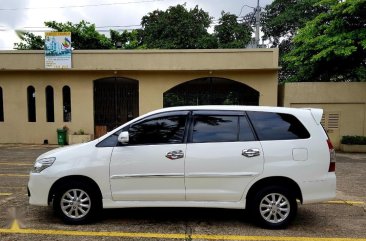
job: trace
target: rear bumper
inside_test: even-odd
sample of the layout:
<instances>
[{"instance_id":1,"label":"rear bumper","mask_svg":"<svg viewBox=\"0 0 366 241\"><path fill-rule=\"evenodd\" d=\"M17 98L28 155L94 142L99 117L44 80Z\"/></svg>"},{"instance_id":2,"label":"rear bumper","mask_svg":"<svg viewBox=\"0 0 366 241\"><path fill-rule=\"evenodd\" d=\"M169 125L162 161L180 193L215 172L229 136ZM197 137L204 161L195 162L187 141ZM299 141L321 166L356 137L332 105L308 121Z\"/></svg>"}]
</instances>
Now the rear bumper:
<instances>
[{"instance_id":1,"label":"rear bumper","mask_svg":"<svg viewBox=\"0 0 366 241\"><path fill-rule=\"evenodd\" d=\"M336 176L334 172L333 172L326 174L323 178L315 180L308 181L304 181L301 186L303 198L303 204L316 203L331 200L335 198L336 196Z\"/></svg>"}]
</instances>

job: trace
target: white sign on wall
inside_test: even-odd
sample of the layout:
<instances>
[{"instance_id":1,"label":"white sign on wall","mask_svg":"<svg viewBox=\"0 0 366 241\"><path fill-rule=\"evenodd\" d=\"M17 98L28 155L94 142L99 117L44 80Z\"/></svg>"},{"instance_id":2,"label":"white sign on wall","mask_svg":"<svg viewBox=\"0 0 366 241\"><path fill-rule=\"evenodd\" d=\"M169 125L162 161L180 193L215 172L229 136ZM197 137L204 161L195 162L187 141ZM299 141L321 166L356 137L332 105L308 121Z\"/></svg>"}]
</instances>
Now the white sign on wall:
<instances>
[{"instance_id":1,"label":"white sign on wall","mask_svg":"<svg viewBox=\"0 0 366 241\"><path fill-rule=\"evenodd\" d=\"M45 68L56 69L72 68L71 59L72 48L71 47L71 32L45 32Z\"/></svg>"}]
</instances>

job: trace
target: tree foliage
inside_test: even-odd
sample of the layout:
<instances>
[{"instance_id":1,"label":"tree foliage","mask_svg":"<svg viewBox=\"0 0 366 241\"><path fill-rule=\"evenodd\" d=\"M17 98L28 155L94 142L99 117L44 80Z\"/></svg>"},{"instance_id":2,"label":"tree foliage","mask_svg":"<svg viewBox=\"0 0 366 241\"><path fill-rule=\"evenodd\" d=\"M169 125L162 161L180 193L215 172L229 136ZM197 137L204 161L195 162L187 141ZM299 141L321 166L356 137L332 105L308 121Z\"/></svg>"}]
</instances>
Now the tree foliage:
<instances>
[{"instance_id":1,"label":"tree foliage","mask_svg":"<svg viewBox=\"0 0 366 241\"><path fill-rule=\"evenodd\" d=\"M297 33L300 28L304 27L307 21L311 20L326 9L323 5L315 5L321 0L274 0L271 4L266 6L262 21L261 19L262 30L264 34L263 39L269 41L271 46L279 48L280 66L282 67L279 73L279 78L280 82L286 81L295 74L295 71L282 59L293 47L293 38Z\"/></svg>"},{"instance_id":2,"label":"tree foliage","mask_svg":"<svg viewBox=\"0 0 366 241\"><path fill-rule=\"evenodd\" d=\"M219 48L245 48L251 39L251 35L252 29L247 25L242 23L238 23L237 19L238 17L234 14L226 13L223 11L219 20L219 24L214 28L216 37L217 37L218 43Z\"/></svg>"},{"instance_id":3,"label":"tree foliage","mask_svg":"<svg viewBox=\"0 0 366 241\"><path fill-rule=\"evenodd\" d=\"M60 23L53 21L45 22L45 26L50 27L53 31L64 32L71 32L72 42L73 49L111 49L115 48L128 49L198 49L221 48L245 48L251 37L251 33L252 29L248 26L237 22L237 16L233 14L223 12L218 24L215 28L215 33L209 34L208 29L212 23L212 18L208 13L196 6L192 9L187 9L185 5L178 5L169 7L166 11L156 10L147 14L142 19L141 24L143 28L130 31L119 32L111 29L109 38L97 31L95 25L84 21L74 24L70 22ZM24 33L20 35L22 42L14 44L16 49L44 49L44 39L31 33Z\"/></svg>"},{"instance_id":4,"label":"tree foliage","mask_svg":"<svg viewBox=\"0 0 366 241\"><path fill-rule=\"evenodd\" d=\"M14 43L14 49L21 50L39 50L44 49L44 40L42 37L29 32L18 31L16 32L21 41L20 43Z\"/></svg>"},{"instance_id":5,"label":"tree foliage","mask_svg":"<svg viewBox=\"0 0 366 241\"><path fill-rule=\"evenodd\" d=\"M313 19L319 14L325 10L324 6L315 4L319 2L319 0L275 0L270 4L265 7L265 13L261 21L262 29L264 34L263 38L270 41L274 47L278 47L281 43L281 39L285 39L290 40L294 37L299 29L305 26L306 22Z\"/></svg>"},{"instance_id":6,"label":"tree foliage","mask_svg":"<svg viewBox=\"0 0 366 241\"><path fill-rule=\"evenodd\" d=\"M72 40L72 47L75 49L109 49L114 47L112 41L104 35L99 33L96 29L94 24L83 21L79 22L81 23L74 24L70 22L63 23L59 23L54 21L48 21L50 22L45 22L45 26L50 28L55 31L60 32L71 32ZM15 43L14 48L19 50L40 49L44 49L44 39L40 36L27 32L19 32L18 35L22 41L19 43Z\"/></svg>"},{"instance_id":7,"label":"tree foliage","mask_svg":"<svg viewBox=\"0 0 366 241\"><path fill-rule=\"evenodd\" d=\"M118 48L125 49L142 49L146 48L146 46L143 42L143 30L139 29L135 29L131 31L124 30L122 33L118 33L120 32L114 30L110 30L110 37L112 44Z\"/></svg>"},{"instance_id":8,"label":"tree foliage","mask_svg":"<svg viewBox=\"0 0 366 241\"><path fill-rule=\"evenodd\" d=\"M210 37L208 30L212 20L208 13L197 7L187 10L184 5L179 5L170 7L166 11L156 10L145 15L142 19L141 24L144 30L144 42L148 48L171 49L195 49L205 47L212 47L208 45Z\"/></svg>"},{"instance_id":9,"label":"tree foliage","mask_svg":"<svg viewBox=\"0 0 366 241\"><path fill-rule=\"evenodd\" d=\"M96 29L94 24L91 24L82 20L80 23L74 24L70 22L64 23L58 23L54 21L46 22L45 23L46 26L56 31L61 32L71 32L72 34L71 39L72 37L72 44L73 48L78 49L108 49L113 48L113 45L109 38L104 35L99 33Z\"/></svg>"},{"instance_id":10,"label":"tree foliage","mask_svg":"<svg viewBox=\"0 0 366 241\"><path fill-rule=\"evenodd\" d=\"M332 0L323 0L317 4L330 10L317 15L314 19L307 22L305 27L301 29L294 39L294 46L292 50L284 56L284 60L292 69L296 70L296 74L289 79L291 81L366 81L366 0L348 0L344 1Z\"/></svg>"}]
</instances>

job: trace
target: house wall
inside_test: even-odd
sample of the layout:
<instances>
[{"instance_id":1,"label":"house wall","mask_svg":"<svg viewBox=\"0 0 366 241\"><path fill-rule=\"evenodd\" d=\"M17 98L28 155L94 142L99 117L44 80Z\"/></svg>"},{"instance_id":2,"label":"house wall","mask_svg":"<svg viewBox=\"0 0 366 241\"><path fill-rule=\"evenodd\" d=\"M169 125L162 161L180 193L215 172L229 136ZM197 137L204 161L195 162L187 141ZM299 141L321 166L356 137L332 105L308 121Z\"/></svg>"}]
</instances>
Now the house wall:
<instances>
[{"instance_id":1,"label":"house wall","mask_svg":"<svg viewBox=\"0 0 366 241\"><path fill-rule=\"evenodd\" d=\"M57 144L57 128L68 127L70 133L83 129L87 133L94 134L94 104L93 87L94 80L110 77L123 77L137 80L139 84L139 115L143 114L155 109L163 108L163 93L177 85L194 79L206 77L219 77L234 80L247 85L260 92L259 105L277 106L278 49L265 50L259 49L257 50L222 50L132 51L73 51L73 69L52 70L44 68L44 51L0 51L0 85L3 93L4 121L0 123L0 143L42 143L46 140L51 144ZM28 122L27 86L34 86L36 93L36 122ZM71 90L71 122L63 122L62 87L69 86ZM46 122L46 99L45 90L48 85L54 88L54 104L55 122Z\"/></svg>"},{"instance_id":2,"label":"house wall","mask_svg":"<svg viewBox=\"0 0 366 241\"><path fill-rule=\"evenodd\" d=\"M323 124L335 147L339 148L341 137L347 135L355 135L366 136L366 82L337 83L333 82L327 83L308 82L304 83L287 83L280 87L279 96L279 103L281 106L292 107L311 107L324 109Z\"/></svg>"}]
</instances>

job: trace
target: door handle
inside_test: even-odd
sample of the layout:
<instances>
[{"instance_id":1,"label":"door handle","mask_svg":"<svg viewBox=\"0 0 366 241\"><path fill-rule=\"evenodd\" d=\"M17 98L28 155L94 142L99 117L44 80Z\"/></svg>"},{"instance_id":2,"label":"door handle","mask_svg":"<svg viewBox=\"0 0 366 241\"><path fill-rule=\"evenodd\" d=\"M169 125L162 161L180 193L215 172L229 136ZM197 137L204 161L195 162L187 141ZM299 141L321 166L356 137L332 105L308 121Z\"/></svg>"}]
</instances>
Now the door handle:
<instances>
[{"instance_id":1,"label":"door handle","mask_svg":"<svg viewBox=\"0 0 366 241\"><path fill-rule=\"evenodd\" d=\"M260 150L258 149L253 148L255 149L245 149L242 151L242 155L246 157L252 157L259 156L260 154Z\"/></svg>"},{"instance_id":2,"label":"door handle","mask_svg":"<svg viewBox=\"0 0 366 241\"><path fill-rule=\"evenodd\" d=\"M184 157L184 154L182 150L175 150L177 151L172 151L167 153L165 157L166 157L171 160L179 159Z\"/></svg>"}]
</instances>

